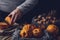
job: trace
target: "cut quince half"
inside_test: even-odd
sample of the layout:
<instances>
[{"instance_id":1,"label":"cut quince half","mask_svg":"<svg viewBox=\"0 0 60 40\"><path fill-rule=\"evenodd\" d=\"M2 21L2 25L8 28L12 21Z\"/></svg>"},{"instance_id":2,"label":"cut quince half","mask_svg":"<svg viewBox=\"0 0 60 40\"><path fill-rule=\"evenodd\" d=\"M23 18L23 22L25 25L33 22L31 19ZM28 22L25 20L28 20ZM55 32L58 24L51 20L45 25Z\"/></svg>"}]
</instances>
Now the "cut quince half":
<instances>
[{"instance_id":1,"label":"cut quince half","mask_svg":"<svg viewBox=\"0 0 60 40\"><path fill-rule=\"evenodd\" d=\"M9 16L5 18L5 21L9 24L11 24L11 18Z\"/></svg>"}]
</instances>

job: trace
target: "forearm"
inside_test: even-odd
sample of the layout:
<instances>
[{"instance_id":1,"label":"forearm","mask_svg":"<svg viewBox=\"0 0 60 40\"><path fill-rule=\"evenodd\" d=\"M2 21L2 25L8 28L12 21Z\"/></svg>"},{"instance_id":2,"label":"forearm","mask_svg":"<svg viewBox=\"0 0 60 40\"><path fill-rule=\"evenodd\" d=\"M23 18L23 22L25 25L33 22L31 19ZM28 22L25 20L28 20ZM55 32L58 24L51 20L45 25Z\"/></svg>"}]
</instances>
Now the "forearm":
<instances>
[{"instance_id":1,"label":"forearm","mask_svg":"<svg viewBox=\"0 0 60 40\"><path fill-rule=\"evenodd\" d=\"M23 14L27 13L28 12L32 9L33 9L33 8L38 2L38 0L27 0L16 8L20 9Z\"/></svg>"}]
</instances>

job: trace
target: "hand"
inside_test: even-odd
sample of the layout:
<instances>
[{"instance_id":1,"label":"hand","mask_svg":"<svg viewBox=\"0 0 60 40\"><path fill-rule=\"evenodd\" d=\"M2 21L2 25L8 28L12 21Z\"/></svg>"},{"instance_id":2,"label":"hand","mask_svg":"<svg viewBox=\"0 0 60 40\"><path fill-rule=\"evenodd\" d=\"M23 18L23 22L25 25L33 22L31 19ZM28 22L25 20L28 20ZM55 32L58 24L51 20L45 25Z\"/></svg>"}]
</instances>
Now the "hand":
<instances>
[{"instance_id":1,"label":"hand","mask_svg":"<svg viewBox=\"0 0 60 40\"><path fill-rule=\"evenodd\" d=\"M21 17L21 13L20 9L17 8L11 12L8 16L9 17L11 17L11 24L15 23L16 20Z\"/></svg>"}]
</instances>

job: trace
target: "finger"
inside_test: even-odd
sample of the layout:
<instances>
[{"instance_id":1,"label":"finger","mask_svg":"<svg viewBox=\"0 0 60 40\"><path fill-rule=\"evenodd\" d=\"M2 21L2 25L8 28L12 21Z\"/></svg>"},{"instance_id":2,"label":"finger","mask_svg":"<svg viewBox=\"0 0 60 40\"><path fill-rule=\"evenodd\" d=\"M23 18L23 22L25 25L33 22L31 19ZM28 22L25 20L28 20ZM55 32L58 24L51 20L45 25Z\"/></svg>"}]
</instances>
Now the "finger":
<instances>
[{"instance_id":1,"label":"finger","mask_svg":"<svg viewBox=\"0 0 60 40\"><path fill-rule=\"evenodd\" d=\"M11 17L11 25L13 23L14 15Z\"/></svg>"},{"instance_id":2,"label":"finger","mask_svg":"<svg viewBox=\"0 0 60 40\"><path fill-rule=\"evenodd\" d=\"M18 14L16 14L14 19L13 22L15 22L18 16Z\"/></svg>"},{"instance_id":3,"label":"finger","mask_svg":"<svg viewBox=\"0 0 60 40\"><path fill-rule=\"evenodd\" d=\"M11 23L14 23L14 18L15 20L16 12L13 16L12 14Z\"/></svg>"},{"instance_id":4,"label":"finger","mask_svg":"<svg viewBox=\"0 0 60 40\"><path fill-rule=\"evenodd\" d=\"M15 14L14 13L13 11L7 16L11 17Z\"/></svg>"}]
</instances>

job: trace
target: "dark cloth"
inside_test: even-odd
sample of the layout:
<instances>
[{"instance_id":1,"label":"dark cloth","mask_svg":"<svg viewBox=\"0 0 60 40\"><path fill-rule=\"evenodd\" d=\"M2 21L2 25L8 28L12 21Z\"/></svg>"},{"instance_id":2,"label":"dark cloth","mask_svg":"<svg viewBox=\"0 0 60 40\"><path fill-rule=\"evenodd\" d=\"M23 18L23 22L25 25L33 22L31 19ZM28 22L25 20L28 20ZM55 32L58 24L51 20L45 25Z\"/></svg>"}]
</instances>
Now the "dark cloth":
<instances>
[{"instance_id":1,"label":"dark cloth","mask_svg":"<svg viewBox=\"0 0 60 40\"><path fill-rule=\"evenodd\" d=\"M0 0L0 10L7 11L5 12L10 12L14 10L15 8L22 4L25 0Z\"/></svg>"}]
</instances>

